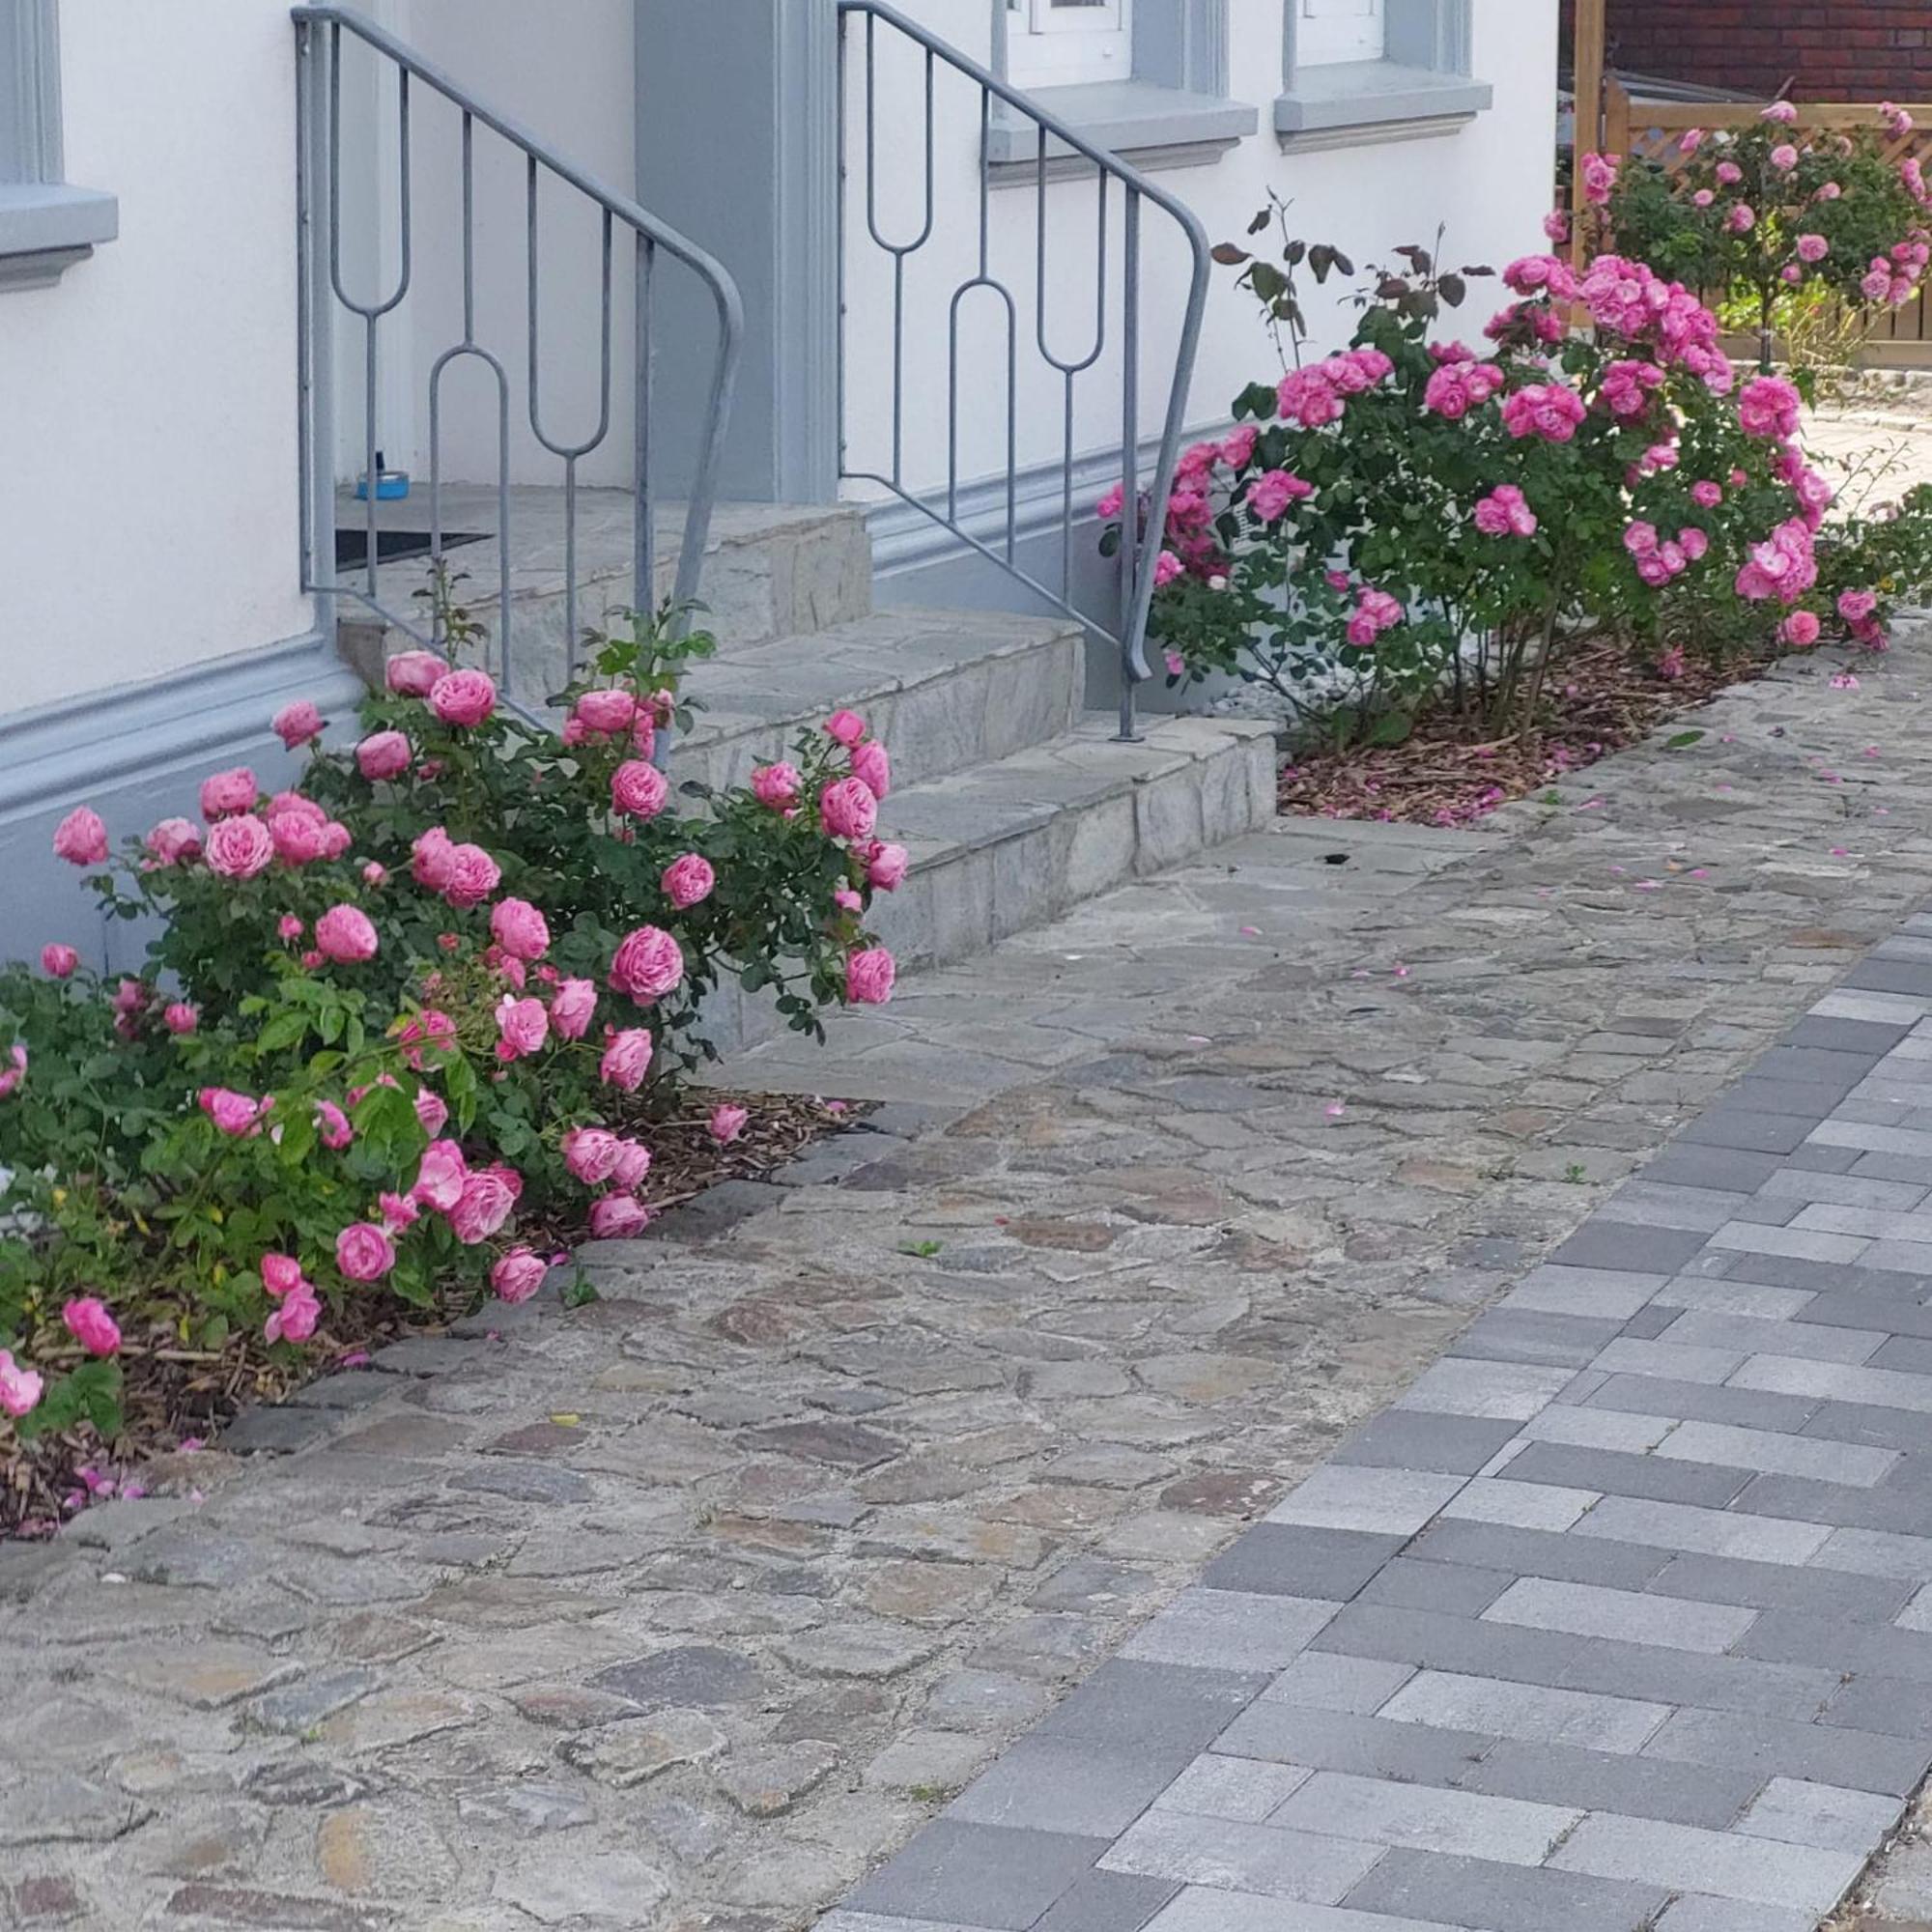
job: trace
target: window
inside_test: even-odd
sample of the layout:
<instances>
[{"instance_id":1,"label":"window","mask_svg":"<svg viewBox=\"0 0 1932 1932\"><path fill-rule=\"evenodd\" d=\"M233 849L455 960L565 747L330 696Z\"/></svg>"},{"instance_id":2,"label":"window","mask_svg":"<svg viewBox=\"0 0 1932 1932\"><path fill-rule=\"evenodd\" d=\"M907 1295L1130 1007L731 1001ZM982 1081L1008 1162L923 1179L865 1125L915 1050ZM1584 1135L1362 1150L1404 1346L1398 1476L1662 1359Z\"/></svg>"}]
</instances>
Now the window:
<instances>
[{"instance_id":1,"label":"window","mask_svg":"<svg viewBox=\"0 0 1932 1932\"><path fill-rule=\"evenodd\" d=\"M117 233L118 210L113 195L74 186L65 181L62 163L58 17L55 0L0 0L0 288L47 285Z\"/></svg>"},{"instance_id":2,"label":"window","mask_svg":"<svg viewBox=\"0 0 1932 1932\"><path fill-rule=\"evenodd\" d=\"M995 67L1010 83L1039 95L1040 102L1095 146L1106 148L1144 168L1209 163L1257 128L1259 116L1252 105L1228 98L1227 0L992 0ZM1038 167L1037 126L1006 103L997 103L987 134L987 158L994 183L1033 182ZM1060 141L1050 141L1046 153L1049 176L1089 172L1092 166Z\"/></svg>"},{"instance_id":3,"label":"window","mask_svg":"<svg viewBox=\"0 0 1932 1932\"><path fill-rule=\"evenodd\" d=\"M1275 126L1285 150L1329 148L1452 134L1492 104L1492 89L1471 75L1471 0L1285 0L1284 88L1275 104Z\"/></svg>"},{"instance_id":4,"label":"window","mask_svg":"<svg viewBox=\"0 0 1932 1932\"><path fill-rule=\"evenodd\" d=\"M1382 0L1290 0L1300 9L1295 33L1295 61L1300 68L1364 60L1381 60L1385 50Z\"/></svg>"},{"instance_id":5,"label":"window","mask_svg":"<svg viewBox=\"0 0 1932 1932\"><path fill-rule=\"evenodd\" d=\"M1127 79L1132 74L1131 0L1008 0L1008 75L1018 85L1030 87Z\"/></svg>"}]
</instances>

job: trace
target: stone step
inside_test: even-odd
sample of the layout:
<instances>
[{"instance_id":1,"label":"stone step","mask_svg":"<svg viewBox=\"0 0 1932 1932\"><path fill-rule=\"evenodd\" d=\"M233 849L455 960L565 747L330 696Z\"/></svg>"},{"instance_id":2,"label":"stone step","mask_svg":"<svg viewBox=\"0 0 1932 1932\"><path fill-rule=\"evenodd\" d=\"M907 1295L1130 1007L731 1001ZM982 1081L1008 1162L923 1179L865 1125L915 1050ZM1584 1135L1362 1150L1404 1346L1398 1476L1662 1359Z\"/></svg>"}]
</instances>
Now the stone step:
<instances>
[{"instance_id":1,"label":"stone step","mask_svg":"<svg viewBox=\"0 0 1932 1932\"><path fill-rule=\"evenodd\" d=\"M871 609L871 560L863 513L859 506L720 503L713 514L696 625L712 630L727 647L813 634L866 615ZM512 657L509 689L533 710L564 682L567 636L563 492L521 486L511 491L510 555ZM625 491L585 489L578 492L577 570L579 632L632 602L633 497ZM445 532L483 532L482 539L447 550L446 566L463 577L457 599L485 629L489 666L501 671L497 635L500 547L496 492L453 484L442 491ZM385 657L415 640L347 595L338 604L340 648L365 680L379 683ZM382 563L377 572L377 597L386 611L426 631L429 613L416 594L431 581L426 557ZM683 505L659 507L655 573L658 600L670 594L681 546ZM400 532L428 529L427 496L378 504L380 527ZM336 505L339 527L361 528L365 506L344 497ZM360 573L345 572L343 581L363 584Z\"/></svg>"},{"instance_id":2,"label":"stone step","mask_svg":"<svg viewBox=\"0 0 1932 1932\"><path fill-rule=\"evenodd\" d=\"M844 706L859 712L892 754L895 792L1024 751L1071 730L1079 719L1085 668L1081 627L1068 621L998 612L930 611L899 608L841 624L810 636L726 649L691 668L685 689L700 707L695 726L673 749L669 770L676 781L695 778L717 788L744 782L754 765L788 756L799 734L816 734L831 712Z\"/></svg>"},{"instance_id":3,"label":"stone step","mask_svg":"<svg viewBox=\"0 0 1932 1932\"><path fill-rule=\"evenodd\" d=\"M1066 732L1007 756L892 792L880 810L880 835L907 845L913 863L898 891L874 898L870 922L905 972L952 964L1018 932L1048 923L1074 905L1126 880L1179 864L1206 849L1271 823L1276 810L1274 727L1260 721L1176 717L1149 719L1140 744L1116 744L1114 717L1089 713ZM780 1030L768 1000L726 987L707 1016L722 1051L755 1043Z\"/></svg>"}]
</instances>

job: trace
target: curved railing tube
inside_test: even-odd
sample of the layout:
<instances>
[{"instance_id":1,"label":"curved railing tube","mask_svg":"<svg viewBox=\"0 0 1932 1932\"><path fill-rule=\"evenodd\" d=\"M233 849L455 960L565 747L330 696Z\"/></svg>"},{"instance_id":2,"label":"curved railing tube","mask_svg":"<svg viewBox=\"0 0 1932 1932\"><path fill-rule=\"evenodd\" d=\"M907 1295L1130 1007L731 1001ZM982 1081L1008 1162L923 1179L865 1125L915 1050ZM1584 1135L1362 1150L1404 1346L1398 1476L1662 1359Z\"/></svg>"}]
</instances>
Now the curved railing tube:
<instances>
[{"instance_id":1,"label":"curved railing tube","mask_svg":"<svg viewBox=\"0 0 1932 1932\"><path fill-rule=\"evenodd\" d=\"M433 572L443 564L443 378L456 362L472 358L491 373L497 412L497 647L507 696L515 644L511 581L514 503L510 484L511 379L506 358L480 340L476 298L476 129L481 127L524 157L527 421L532 440L561 466L564 520L565 669L574 673L579 643L577 554L579 464L606 441L612 420L614 237L622 227L634 243L633 607L645 614L655 607L654 496L652 454L652 307L657 259L663 253L697 277L712 297L719 343L696 455L671 601L679 624L696 598L744 331L736 283L716 259L633 200L603 185L511 117L494 108L363 14L337 5L299 5L291 10L297 35L299 424L301 458L301 556L303 589L355 598L428 644L440 643L442 612L437 611L427 630L379 602L378 425L380 324L401 306L412 288L414 243L411 95L413 82L458 109L462 336L434 356L429 369L430 559ZM540 182L547 173L601 211L598 414L593 431L572 441L546 428L542 401ZM398 266L393 290L368 300L351 294L343 273L341 81L343 36L362 42L395 72L399 156L396 171ZM363 341L363 435L366 559L359 583L342 580L334 562L333 388L328 346L331 299L360 323Z\"/></svg>"},{"instance_id":2,"label":"curved railing tube","mask_svg":"<svg viewBox=\"0 0 1932 1932\"><path fill-rule=\"evenodd\" d=\"M1134 737L1134 688L1150 675L1146 638L1165 506L1174 478L1209 276L1209 243L1194 213L1137 170L884 0L838 0L841 72L840 350L841 406L845 372L844 113L857 90L864 115L865 225L869 241L892 260L890 466L884 470L847 468L841 449L840 475L880 485L1118 648L1121 669L1121 736ZM980 148L976 267L946 297L943 322L948 359L947 455L944 505L906 486L904 459L908 262L933 241L937 224L934 178L935 75L942 66L979 89ZM989 204L994 176L990 146L996 99L1035 129L1032 190L1036 196L1033 345L1061 388L1061 534L1057 585L1021 566L1016 554L1019 300L993 267ZM1077 608L1073 567L1076 381L1098 365L1108 346L1110 185L1119 185L1122 198L1119 273L1121 345L1120 475L1123 498L1117 611L1107 618ZM1001 302L1005 344L1005 530L992 544L964 526L959 506L960 311L969 295L989 290ZM1191 268L1149 493L1148 529L1141 530L1135 511L1141 489L1139 428L1142 211L1148 205L1174 220L1187 243ZM1095 174L1094 317L1092 345L1051 345L1047 327L1049 145L1053 142L1092 163ZM894 239L882 232L879 215L877 41L881 25L922 48L923 222L909 238ZM863 85L851 85L848 24L857 19L863 30Z\"/></svg>"}]
</instances>

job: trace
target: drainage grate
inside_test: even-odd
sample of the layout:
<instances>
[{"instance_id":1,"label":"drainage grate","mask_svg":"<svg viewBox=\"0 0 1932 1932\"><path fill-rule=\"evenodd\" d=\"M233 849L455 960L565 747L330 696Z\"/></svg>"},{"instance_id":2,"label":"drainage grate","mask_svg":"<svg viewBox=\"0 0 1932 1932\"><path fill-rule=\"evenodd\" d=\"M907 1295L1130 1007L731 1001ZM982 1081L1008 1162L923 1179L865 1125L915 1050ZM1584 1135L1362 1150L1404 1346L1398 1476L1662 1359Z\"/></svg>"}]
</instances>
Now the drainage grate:
<instances>
[{"instance_id":1,"label":"drainage grate","mask_svg":"<svg viewBox=\"0 0 1932 1932\"><path fill-rule=\"evenodd\" d=\"M431 547L430 532L380 528L377 534L378 546L377 562L382 564L429 554ZM338 572L362 568L367 562L367 527L359 526L352 527L338 527L335 532L335 567ZM485 540L488 533L445 533L441 540L444 551Z\"/></svg>"}]
</instances>

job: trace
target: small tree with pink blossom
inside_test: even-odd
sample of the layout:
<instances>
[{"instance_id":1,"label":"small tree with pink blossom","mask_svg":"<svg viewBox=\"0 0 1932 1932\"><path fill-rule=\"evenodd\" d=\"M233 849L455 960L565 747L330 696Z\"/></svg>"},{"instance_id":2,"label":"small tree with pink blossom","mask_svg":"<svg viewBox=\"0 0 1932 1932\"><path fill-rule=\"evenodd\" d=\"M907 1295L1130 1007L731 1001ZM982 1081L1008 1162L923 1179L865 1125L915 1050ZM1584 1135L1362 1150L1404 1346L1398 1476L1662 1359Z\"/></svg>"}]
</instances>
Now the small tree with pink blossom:
<instances>
[{"instance_id":1,"label":"small tree with pink blossom","mask_svg":"<svg viewBox=\"0 0 1932 1932\"><path fill-rule=\"evenodd\" d=\"M1886 145L1911 130L1911 116L1889 103L1875 110L1871 124L1845 129L1805 128L1800 107L1782 100L1772 103L1750 128L1688 128L1665 162L1585 156L1596 242L1604 248L1648 262L1659 273L1684 281L1727 313L1735 305L1759 338L1761 367L1770 369L1775 341L1785 326L1827 298L1868 327L1874 318L1918 297L1932 247L1932 198L1917 156L1890 157Z\"/></svg>"}]
</instances>

